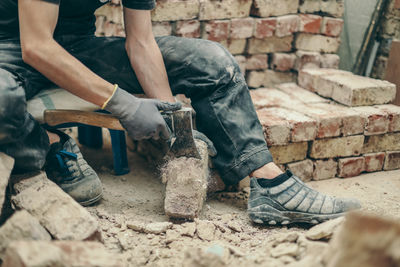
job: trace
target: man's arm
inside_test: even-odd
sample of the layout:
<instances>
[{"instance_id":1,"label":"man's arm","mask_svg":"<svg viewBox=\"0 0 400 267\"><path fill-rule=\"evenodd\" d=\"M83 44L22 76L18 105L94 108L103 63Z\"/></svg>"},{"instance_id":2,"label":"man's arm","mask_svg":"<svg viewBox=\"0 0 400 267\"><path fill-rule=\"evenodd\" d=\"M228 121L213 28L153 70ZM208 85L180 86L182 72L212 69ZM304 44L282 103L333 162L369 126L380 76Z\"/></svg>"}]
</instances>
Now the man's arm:
<instances>
[{"instance_id":1,"label":"man's arm","mask_svg":"<svg viewBox=\"0 0 400 267\"><path fill-rule=\"evenodd\" d=\"M40 0L18 0L20 31L20 36L23 60L56 84L79 97L97 105L101 106L109 99L113 92L114 86L91 71L79 61L71 55L64 49L53 39L53 35L58 18L59 5ZM55 2L56 0L50 1Z\"/></svg>"},{"instance_id":2,"label":"man's arm","mask_svg":"<svg viewBox=\"0 0 400 267\"><path fill-rule=\"evenodd\" d=\"M124 8L124 14L126 34L126 48L131 64L142 87L146 95L151 98L156 98L161 100L173 102L175 101L172 95L163 59L161 53L153 35L150 11L146 10L137 10L126 8Z\"/></svg>"}]
</instances>

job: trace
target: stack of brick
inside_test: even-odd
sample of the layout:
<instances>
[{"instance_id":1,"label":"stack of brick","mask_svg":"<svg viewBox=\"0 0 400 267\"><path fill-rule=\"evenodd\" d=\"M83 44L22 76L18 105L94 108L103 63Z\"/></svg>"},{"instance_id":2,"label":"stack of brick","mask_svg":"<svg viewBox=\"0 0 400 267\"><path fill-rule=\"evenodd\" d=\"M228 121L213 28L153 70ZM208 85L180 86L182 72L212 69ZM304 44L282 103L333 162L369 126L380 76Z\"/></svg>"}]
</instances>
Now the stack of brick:
<instances>
[{"instance_id":1,"label":"stack of brick","mask_svg":"<svg viewBox=\"0 0 400 267\"><path fill-rule=\"evenodd\" d=\"M285 82L292 82L296 80L297 72L304 68L338 68L339 58L336 53L340 44L339 36L342 30L343 0L198 0L157 0L157 7L152 11L153 29L156 36L170 35L194 38L202 38L218 42L225 46L237 59L250 87L271 86ZM124 36L122 10L119 0L112 0L111 3L101 8L96 12L97 18L97 36Z\"/></svg>"},{"instance_id":2,"label":"stack of brick","mask_svg":"<svg viewBox=\"0 0 400 267\"><path fill-rule=\"evenodd\" d=\"M274 88L262 88L250 91L260 120L263 126L266 139L276 163L284 168L288 168L305 180L318 180L336 177L349 177L358 175L363 172L371 172L383 170L391 170L400 168L400 107L389 104L395 98L395 85L388 82L357 76L349 72L331 69L309 69L299 72L299 85L292 83L279 85Z\"/></svg>"}]
</instances>

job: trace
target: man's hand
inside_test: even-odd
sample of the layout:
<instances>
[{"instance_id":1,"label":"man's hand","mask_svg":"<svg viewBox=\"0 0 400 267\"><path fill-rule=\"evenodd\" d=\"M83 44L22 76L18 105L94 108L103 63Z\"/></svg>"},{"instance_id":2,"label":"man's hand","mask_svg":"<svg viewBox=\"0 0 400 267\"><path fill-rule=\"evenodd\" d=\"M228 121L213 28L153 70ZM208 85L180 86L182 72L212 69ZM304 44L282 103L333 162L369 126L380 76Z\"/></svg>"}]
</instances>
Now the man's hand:
<instances>
[{"instance_id":1,"label":"man's hand","mask_svg":"<svg viewBox=\"0 0 400 267\"><path fill-rule=\"evenodd\" d=\"M114 115L118 117L122 125L127 131L130 137L135 140L150 139L157 139L162 138L167 140L170 136L170 131L165 121L159 111L173 111L181 109L181 103L173 103L163 102L153 99L144 99L138 98L130 94L121 88L117 88L112 97L107 104L104 109L110 112Z\"/></svg>"}]
</instances>

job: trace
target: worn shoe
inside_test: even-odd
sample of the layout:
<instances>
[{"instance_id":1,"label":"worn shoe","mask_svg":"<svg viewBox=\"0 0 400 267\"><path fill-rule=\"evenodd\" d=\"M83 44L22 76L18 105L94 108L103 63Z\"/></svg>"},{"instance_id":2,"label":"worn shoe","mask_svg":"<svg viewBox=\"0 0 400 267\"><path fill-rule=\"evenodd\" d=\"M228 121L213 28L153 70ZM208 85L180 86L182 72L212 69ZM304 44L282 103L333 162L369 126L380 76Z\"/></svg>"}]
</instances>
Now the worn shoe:
<instances>
[{"instance_id":1,"label":"worn shoe","mask_svg":"<svg viewBox=\"0 0 400 267\"><path fill-rule=\"evenodd\" d=\"M344 199L327 196L312 189L305 184L297 177L288 171L272 180L251 178L250 184L251 188L248 204L248 212L250 217L253 222L261 224L267 223L271 225L280 224L284 225L292 223L306 223L315 224L338 217L342 216L348 211L361 208L360 203L354 199Z\"/></svg>"},{"instance_id":2,"label":"worn shoe","mask_svg":"<svg viewBox=\"0 0 400 267\"><path fill-rule=\"evenodd\" d=\"M102 195L102 185L100 179L94 171L83 158L78 146L72 138L60 131L53 131L60 136L61 141L51 145L50 150L47 156L45 168L48 178L55 182L57 184L68 194L83 206L91 205L101 199Z\"/></svg>"}]
</instances>

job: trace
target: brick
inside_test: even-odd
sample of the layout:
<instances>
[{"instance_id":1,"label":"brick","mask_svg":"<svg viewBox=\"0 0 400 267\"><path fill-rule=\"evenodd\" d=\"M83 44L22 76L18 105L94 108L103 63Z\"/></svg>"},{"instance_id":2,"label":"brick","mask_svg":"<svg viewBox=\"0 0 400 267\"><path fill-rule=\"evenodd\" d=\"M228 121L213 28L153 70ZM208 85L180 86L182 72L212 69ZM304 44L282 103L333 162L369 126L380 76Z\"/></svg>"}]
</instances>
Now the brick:
<instances>
[{"instance_id":1,"label":"brick","mask_svg":"<svg viewBox=\"0 0 400 267\"><path fill-rule=\"evenodd\" d=\"M275 18L256 18L254 24L254 37L258 39L263 39L269 37L273 37L275 33L277 23L277 19Z\"/></svg>"},{"instance_id":2,"label":"brick","mask_svg":"<svg viewBox=\"0 0 400 267\"><path fill-rule=\"evenodd\" d=\"M247 39L231 39L223 41L222 40L222 44L228 49L230 53L234 55L243 54L245 51L246 47Z\"/></svg>"},{"instance_id":3,"label":"brick","mask_svg":"<svg viewBox=\"0 0 400 267\"><path fill-rule=\"evenodd\" d=\"M295 175L305 182L311 181L313 177L313 162L310 160L306 160L298 162L288 164L288 169Z\"/></svg>"},{"instance_id":4,"label":"brick","mask_svg":"<svg viewBox=\"0 0 400 267\"><path fill-rule=\"evenodd\" d=\"M388 133L389 132L396 132L400 131L400 107L396 105L388 104L390 105L381 105L373 106L376 108L384 112L388 115L389 123Z\"/></svg>"},{"instance_id":5,"label":"brick","mask_svg":"<svg viewBox=\"0 0 400 267\"><path fill-rule=\"evenodd\" d=\"M168 22L153 22L152 24L152 28L154 36L168 36L172 34L172 27L170 23Z\"/></svg>"},{"instance_id":6,"label":"brick","mask_svg":"<svg viewBox=\"0 0 400 267\"><path fill-rule=\"evenodd\" d=\"M272 62L271 66L274 70L283 71L288 71L294 68L294 67L296 60L296 55L292 54L284 53L275 53L273 54L272 55Z\"/></svg>"},{"instance_id":7,"label":"brick","mask_svg":"<svg viewBox=\"0 0 400 267\"><path fill-rule=\"evenodd\" d=\"M51 240L50 234L42 227L37 219L24 210L16 211L5 223L0 229L0 259L4 259L4 255L7 247L14 241L23 240Z\"/></svg>"},{"instance_id":8,"label":"brick","mask_svg":"<svg viewBox=\"0 0 400 267\"><path fill-rule=\"evenodd\" d=\"M48 180L44 173L40 173L39 175L23 180L15 184L14 188L16 195L12 197L12 202L17 208L26 210L31 214L38 219L42 226L44 226L55 239L66 240L88 240L99 239L99 232L97 220L91 216L89 212L74 200L52 181Z\"/></svg>"},{"instance_id":9,"label":"brick","mask_svg":"<svg viewBox=\"0 0 400 267\"><path fill-rule=\"evenodd\" d=\"M296 52L296 56L295 69L298 70L314 68L319 68L321 64L321 54L317 52L303 51L299 50L297 51Z\"/></svg>"},{"instance_id":10,"label":"brick","mask_svg":"<svg viewBox=\"0 0 400 267\"><path fill-rule=\"evenodd\" d=\"M199 20L213 20L218 19L237 18L241 18L249 16L252 0L243 0L239 1L235 0L200 0L200 5Z\"/></svg>"},{"instance_id":11,"label":"brick","mask_svg":"<svg viewBox=\"0 0 400 267\"><path fill-rule=\"evenodd\" d=\"M331 178L336 177L337 173L338 163L333 159L329 159L327 160L318 160L314 161L314 165L313 180L323 180Z\"/></svg>"},{"instance_id":12,"label":"brick","mask_svg":"<svg viewBox=\"0 0 400 267\"><path fill-rule=\"evenodd\" d=\"M158 0L157 3L156 8L151 12L152 16L152 21L165 21L186 20L193 19L198 17L199 11L199 0Z\"/></svg>"},{"instance_id":13,"label":"brick","mask_svg":"<svg viewBox=\"0 0 400 267\"><path fill-rule=\"evenodd\" d=\"M344 22L342 19L328 17L324 17L322 22L321 33L328 36L335 37L336 37L340 36L341 33L343 28Z\"/></svg>"},{"instance_id":14,"label":"brick","mask_svg":"<svg viewBox=\"0 0 400 267\"><path fill-rule=\"evenodd\" d=\"M215 21L210 21L206 23L205 24L204 32L202 38L214 41L222 41L228 39L229 34L230 22L229 20L213 20Z\"/></svg>"},{"instance_id":15,"label":"brick","mask_svg":"<svg viewBox=\"0 0 400 267\"><path fill-rule=\"evenodd\" d=\"M277 18L277 22L275 34L278 37L282 37L289 36L296 32L298 32L299 28L299 17L296 15L287 15L285 16L281 16Z\"/></svg>"},{"instance_id":16,"label":"brick","mask_svg":"<svg viewBox=\"0 0 400 267\"><path fill-rule=\"evenodd\" d=\"M257 88L263 86L264 86L268 87L277 85L283 83L293 82L297 79L296 78L294 74L290 72L279 72L271 70L267 70L263 71L250 71L248 75L247 76L247 83L249 87L253 88Z\"/></svg>"},{"instance_id":17,"label":"brick","mask_svg":"<svg viewBox=\"0 0 400 267\"><path fill-rule=\"evenodd\" d=\"M299 1L297 0L254 0L253 5L251 11L251 15L262 17L266 17L279 16L289 14L296 14L298 10L299 5Z\"/></svg>"},{"instance_id":18,"label":"brick","mask_svg":"<svg viewBox=\"0 0 400 267\"><path fill-rule=\"evenodd\" d=\"M358 136L353 136L333 138L316 140L312 142L310 153L310 157L316 159L330 158L341 157L355 156L360 155L363 147L364 140L364 136L360 135L356 135Z\"/></svg>"},{"instance_id":19,"label":"brick","mask_svg":"<svg viewBox=\"0 0 400 267\"><path fill-rule=\"evenodd\" d=\"M1 152L0 153L0 216L1 218L4 203L6 198L6 193L7 187L9 183L9 179L11 174L11 172L14 166L14 159L11 157Z\"/></svg>"},{"instance_id":20,"label":"brick","mask_svg":"<svg viewBox=\"0 0 400 267\"><path fill-rule=\"evenodd\" d=\"M324 54L322 55L321 56L321 68L336 69L340 68L339 67L340 59L339 55L335 54Z\"/></svg>"},{"instance_id":21,"label":"brick","mask_svg":"<svg viewBox=\"0 0 400 267\"><path fill-rule=\"evenodd\" d=\"M263 71L251 71L246 75L246 79L247 85L251 88L258 88L263 86L265 78L265 72Z\"/></svg>"},{"instance_id":22,"label":"brick","mask_svg":"<svg viewBox=\"0 0 400 267\"><path fill-rule=\"evenodd\" d=\"M266 108L261 109L257 110L257 114L261 124L263 126L264 132L268 146L285 145L289 143L291 134L291 128L289 122L285 119L275 115L273 110Z\"/></svg>"},{"instance_id":23,"label":"brick","mask_svg":"<svg viewBox=\"0 0 400 267\"><path fill-rule=\"evenodd\" d=\"M178 21L176 24L176 36L191 38L199 38L200 36L200 22L196 20L186 20L184 21Z\"/></svg>"},{"instance_id":24,"label":"brick","mask_svg":"<svg viewBox=\"0 0 400 267\"><path fill-rule=\"evenodd\" d=\"M326 13L334 17L342 17L344 12L344 0L334 0L330 1L321 1L321 5L320 8L321 12Z\"/></svg>"},{"instance_id":25,"label":"brick","mask_svg":"<svg viewBox=\"0 0 400 267\"><path fill-rule=\"evenodd\" d=\"M288 36L283 38L275 37L268 37L263 39L259 39L253 38L249 39L249 43L248 52L250 54L271 53L278 52L290 52L292 49L293 36Z\"/></svg>"},{"instance_id":26,"label":"brick","mask_svg":"<svg viewBox=\"0 0 400 267\"><path fill-rule=\"evenodd\" d=\"M386 151L395 151L400 150L400 133L390 133L388 134L380 135L366 136L363 149L363 153L372 153Z\"/></svg>"},{"instance_id":27,"label":"brick","mask_svg":"<svg viewBox=\"0 0 400 267\"><path fill-rule=\"evenodd\" d=\"M386 157L384 166L384 170L386 171L391 170L400 169L400 151L389 151L386 153Z\"/></svg>"},{"instance_id":28,"label":"brick","mask_svg":"<svg viewBox=\"0 0 400 267\"><path fill-rule=\"evenodd\" d=\"M111 267L126 266L122 259L119 255L113 254L107 251L103 244L96 242L66 241L56 241L52 242L48 241L18 241L11 244L7 250L3 265L5 267L23 267L46 266L70 266L103 267L107 266Z\"/></svg>"},{"instance_id":29,"label":"brick","mask_svg":"<svg viewBox=\"0 0 400 267\"><path fill-rule=\"evenodd\" d=\"M331 102L327 99L323 98L316 94L304 89L300 87L295 83L285 83L277 86L276 88L282 91L305 104L327 103Z\"/></svg>"},{"instance_id":30,"label":"brick","mask_svg":"<svg viewBox=\"0 0 400 267\"><path fill-rule=\"evenodd\" d=\"M400 0L395 0L394 3L394 8L396 9L400 9Z\"/></svg>"},{"instance_id":31,"label":"brick","mask_svg":"<svg viewBox=\"0 0 400 267\"><path fill-rule=\"evenodd\" d=\"M335 53L338 51L340 44L340 40L341 39L322 35L317 35L305 33L299 33L296 38L295 47L299 50L311 51L327 53Z\"/></svg>"},{"instance_id":32,"label":"brick","mask_svg":"<svg viewBox=\"0 0 400 267\"><path fill-rule=\"evenodd\" d=\"M104 16L107 20L107 21L111 22L115 24L121 24L125 23L123 21L122 7L121 6L111 5L105 5L96 10L95 15L98 16Z\"/></svg>"},{"instance_id":33,"label":"brick","mask_svg":"<svg viewBox=\"0 0 400 267\"><path fill-rule=\"evenodd\" d=\"M246 66L247 62L246 57L241 55L238 55L234 57L239 66L242 73L244 75L246 71Z\"/></svg>"},{"instance_id":34,"label":"brick","mask_svg":"<svg viewBox=\"0 0 400 267\"><path fill-rule=\"evenodd\" d=\"M313 92L316 92L321 95L327 97L331 97L332 95L332 90L331 86L321 86L321 81L323 77L326 77L335 74L342 73L345 75L352 75L350 72L332 69L303 69L299 71L298 81L299 85L303 88L307 89Z\"/></svg>"},{"instance_id":35,"label":"brick","mask_svg":"<svg viewBox=\"0 0 400 267\"><path fill-rule=\"evenodd\" d=\"M297 143L292 143L287 145L281 146L274 146L270 147L270 151L274 159L274 162L278 164L283 164L292 162L299 161L306 159L307 154L308 146L307 142L299 142Z\"/></svg>"},{"instance_id":36,"label":"brick","mask_svg":"<svg viewBox=\"0 0 400 267\"><path fill-rule=\"evenodd\" d=\"M369 172L381 171L383 168L383 166L385 158L385 153L383 152L379 153L374 153L364 154L363 156L365 160L364 165L364 171Z\"/></svg>"},{"instance_id":37,"label":"brick","mask_svg":"<svg viewBox=\"0 0 400 267\"><path fill-rule=\"evenodd\" d=\"M301 105L302 103L300 100L296 99L285 93L280 90L269 88L259 88L261 89L254 90L250 90L250 94L253 102L256 108L257 109L274 107L287 106L285 107L296 105Z\"/></svg>"},{"instance_id":38,"label":"brick","mask_svg":"<svg viewBox=\"0 0 400 267\"><path fill-rule=\"evenodd\" d=\"M250 55L246 60L246 69L249 70L258 70L267 69L268 67L268 56L265 54L258 54L254 55Z\"/></svg>"},{"instance_id":39,"label":"brick","mask_svg":"<svg viewBox=\"0 0 400 267\"><path fill-rule=\"evenodd\" d=\"M352 158L347 158L339 159L338 162L338 176L344 178L357 176L361 174L364 170L364 157L350 157Z\"/></svg>"},{"instance_id":40,"label":"brick","mask_svg":"<svg viewBox=\"0 0 400 267\"><path fill-rule=\"evenodd\" d=\"M299 9L301 13L316 13L320 11L321 9L321 0L303 0L299 2L301 3L300 4Z\"/></svg>"},{"instance_id":41,"label":"brick","mask_svg":"<svg viewBox=\"0 0 400 267\"><path fill-rule=\"evenodd\" d=\"M249 38L253 36L254 26L254 19L250 17L248 18L231 19L230 38L233 39L242 39Z\"/></svg>"},{"instance_id":42,"label":"brick","mask_svg":"<svg viewBox=\"0 0 400 267\"><path fill-rule=\"evenodd\" d=\"M320 33L321 25L322 21L322 17L317 15L305 14L299 14L299 30L300 32L317 34Z\"/></svg>"},{"instance_id":43,"label":"brick","mask_svg":"<svg viewBox=\"0 0 400 267\"><path fill-rule=\"evenodd\" d=\"M375 135L387 133L389 125L389 121L388 114L385 112L371 106L362 106L364 107L360 107L352 108L356 111L360 113L360 115L364 117L366 121L365 132L364 130L364 135L368 136L369 135Z\"/></svg>"},{"instance_id":44,"label":"brick","mask_svg":"<svg viewBox=\"0 0 400 267\"><path fill-rule=\"evenodd\" d=\"M104 36L104 24L106 20L106 17L104 16L96 16L96 20L95 24L96 30L95 35L98 36Z\"/></svg>"}]
</instances>

